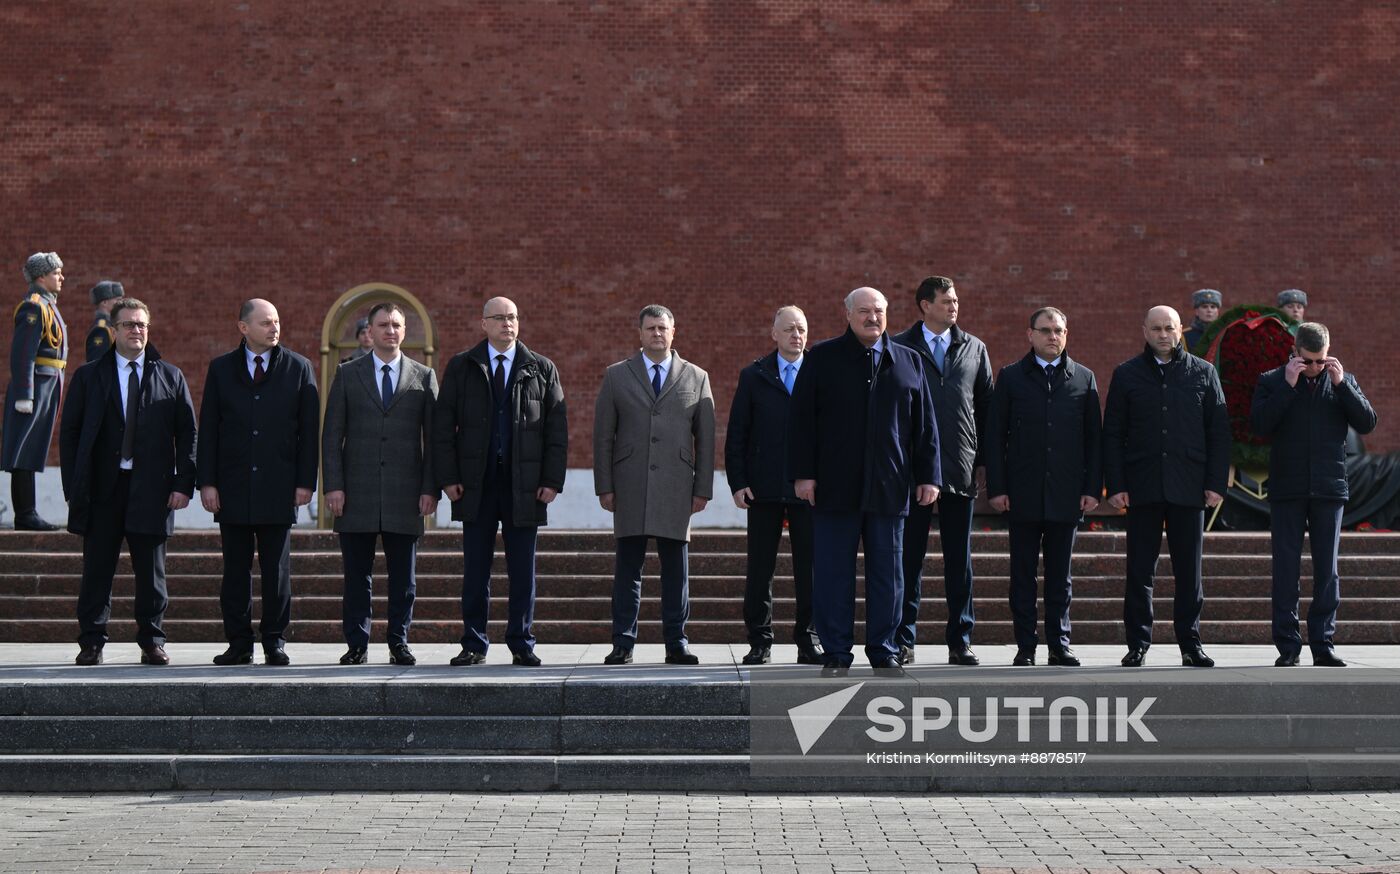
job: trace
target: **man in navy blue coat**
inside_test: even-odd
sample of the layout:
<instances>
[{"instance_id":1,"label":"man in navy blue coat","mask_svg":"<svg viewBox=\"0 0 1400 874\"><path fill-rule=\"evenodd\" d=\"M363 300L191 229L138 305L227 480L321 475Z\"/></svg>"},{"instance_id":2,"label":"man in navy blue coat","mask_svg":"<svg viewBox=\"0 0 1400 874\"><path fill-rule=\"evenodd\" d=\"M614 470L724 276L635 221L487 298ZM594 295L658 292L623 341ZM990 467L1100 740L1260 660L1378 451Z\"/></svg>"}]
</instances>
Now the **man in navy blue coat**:
<instances>
[{"instance_id":1,"label":"man in navy blue coat","mask_svg":"<svg viewBox=\"0 0 1400 874\"><path fill-rule=\"evenodd\" d=\"M1096 509L1102 492L1100 405L1095 373L1067 355L1068 328L1064 312L1047 306L1034 312L1027 335L1032 348L1021 360L1002 368L997 378L986 437L987 486L992 508L1008 514L1010 557L1010 604L1017 650L1013 666L1035 665L1037 570L1044 550L1045 633L1049 665L1077 666L1081 663L1070 648L1071 563L1077 528L1085 513Z\"/></svg>"},{"instance_id":2,"label":"man in navy blue coat","mask_svg":"<svg viewBox=\"0 0 1400 874\"><path fill-rule=\"evenodd\" d=\"M887 300L878 290L862 286L845 297L848 331L811 349L794 385L789 438L789 473L794 477L795 495L813 505L814 566L813 593L814 624L824 650L823 676L843 676L852 662L857 547L864 545L866 580L866 654L874 668L900 670L895 634L903 612L902 549L904 519L909 513L911 495L923 507L937 500L941 483L938 435L933 403L917 353L892 341L886 332Z\"/></svg>"},{"instance_id":3,"label":"man in navy blue coat","mask_svg":"<svg viewBox=\"0 0 1400 874\"><path fill-rule=\"evenodd\" d=\"M280 345L280 320L276 307L267 300L251 299L240 305L238 326L243 338L238 348L213 360L208 368L200 410L197 475L202 506L214 515L220 529L223 558L220 604L228 650L212 659L216 665L252 664L255 639L252 624L252 566L255 542L259 559L262 607L259 634L267 665L284 666L291 662L285 651L285 633L291 619L291 586L290 531L300 507L309 504L316 485L319 456L319 393L310 360Z\"/></svg>"},{"instance_id":4,"label":"man in navy blue coat","mask_svg":"<svg viewBox=\"0 0 1400 874\"><path fill-rule=\"evenodd\" d=\"M1312 598L1307 620L1309 644L1315 666L1345 666L1332 647L1340 596L1338 558L1341 518L1350 493L1345 468L1347 427L1365 435L1374 429L1378 418L1353 376L1345 372L1339 360L1330 356L1330 332L1319 323L1304 323L1297 328L1294 353L1287 364L1261 375L1252 401L1251 424L1255 433L1272 439L1268 485L1272 554L1273 639L1280 653L1276 666L1297 666L1302 644L1298 616L1302 542L1305 528L1310 534L1314 579Z\"/></svg>"}]
</instances>

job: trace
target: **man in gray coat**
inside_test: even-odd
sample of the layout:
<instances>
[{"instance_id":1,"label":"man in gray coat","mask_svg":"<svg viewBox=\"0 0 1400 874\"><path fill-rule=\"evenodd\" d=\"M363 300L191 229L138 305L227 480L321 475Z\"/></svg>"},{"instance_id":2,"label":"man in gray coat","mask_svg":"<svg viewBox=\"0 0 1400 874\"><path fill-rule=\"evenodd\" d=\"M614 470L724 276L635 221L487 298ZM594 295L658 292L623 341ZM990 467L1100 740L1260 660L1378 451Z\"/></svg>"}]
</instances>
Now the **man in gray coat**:
<instances>
[{"instance_id":1,"label":"man in gray coat","mask_svg":"<svg viewBox=\"0 0 1400 874\"><path fill-rule=\"evenodd\" d=\"M405 313L397 303L379 303L370 311L370 329L375 345L372 353L340 365L329 392L322 436L323 473L326 490L325 499L340 538L344 569L343 625L348 648L340 664L366 664L371 622L372 576L376 539L382 537L388 573L388 643L391 664L411 665L417 662L406 642L415 594L416 544L423 531L423 517L435 512L439 493L428 457L437 384L433 370L400 354L399 346L405 330Z\"/></svg>"},{"instance_id":2,"label":"man in gray coat","mask_svg":"<svg viewBox=\"0 0 1400 874\"><path fill-rule=\"evenodd\" d=\"M639 319L642 348L638 354L608 367L596 402L594 432L594 482L601 506L613 514L617 549L612 597L613 647L604 664L630 664L636 639L641 595L641 575L648 537L655 537L661 565L663 635L669 664L696 665L699 659L688 651L685 630L688 613L688 545L691 515L701 511L713 494L715 415L707 373L671 351L676 328L673 313L664 306L650 305L642 309Z\"/></svg>"}]
</instances>

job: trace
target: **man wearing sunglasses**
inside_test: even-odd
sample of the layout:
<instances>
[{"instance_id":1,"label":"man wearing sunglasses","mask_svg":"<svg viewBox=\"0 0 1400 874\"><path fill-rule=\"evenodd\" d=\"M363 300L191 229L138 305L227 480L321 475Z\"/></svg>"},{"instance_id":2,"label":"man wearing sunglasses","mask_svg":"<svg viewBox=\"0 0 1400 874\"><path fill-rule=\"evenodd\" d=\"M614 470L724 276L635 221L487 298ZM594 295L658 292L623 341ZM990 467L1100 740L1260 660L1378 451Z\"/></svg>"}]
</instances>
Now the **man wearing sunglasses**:
<instances>
[{"instance_id":1,"label":"man wearing sunglasses","mask_svg":"<svg viewBox=\"0 0 1400 874\"><path fill-rule=\"evenodd\" d=\"M1284 667L1297 666L1302 646L1298 614L1303 531L1309 531L1314 575L1313 593L1307 619L1308 641L1315 666L1345 667L1332 647L1340 596L1337 558L1341 520L1349 494L1345 465L1345 444L1348 426L1365 435L1374 429L1378 418L1353 376L1346 373L1338 359L1329 356L1330 335L1323 324L1308 322L1297 327L1294 351L1288 363L1260 376L1252 402L1251 423L1255 433L1271 439L1268 491L1271 512L1273 637L1280 654L1274 665Z\"/></svg>"},{"instance_id":2,"label":"man wearing sunglasses","mask_svg":"<svg viewBox=\"0 0 1400 874\"><path fill-rule=\"evenodd\" d=\"M168 602L164 566L166 540L173 532L173 513L187 506L195 488L196 415L184 375L178 368L164 360L149 342L151 323L149 306L129 296L113 305L114 341L108 352L76 371L64 403L59 437L63 488L69 504L68 530L83 537L83 561L77 613L80 628L78 666L102 664L111 609L112 586L123 539L127 543L135 584L135 617L142 664L168 665L162 620Z\"/></svg>"}]
</instances>

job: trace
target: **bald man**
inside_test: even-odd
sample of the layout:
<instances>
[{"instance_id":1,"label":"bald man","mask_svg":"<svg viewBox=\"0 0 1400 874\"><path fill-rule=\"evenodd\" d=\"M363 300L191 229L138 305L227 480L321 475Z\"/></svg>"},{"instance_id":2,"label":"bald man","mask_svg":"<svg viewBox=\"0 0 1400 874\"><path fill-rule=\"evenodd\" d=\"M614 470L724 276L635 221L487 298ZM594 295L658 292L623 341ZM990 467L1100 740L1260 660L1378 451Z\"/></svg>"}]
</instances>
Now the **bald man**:
<instances>
[{"instance_id":1,"label":"bald man","mask_svg":"<svg viewBox=\"0 0 1400 874\"><path fill-rule=\"evenodd\" d=\"M237 324L243 339L238 348L211 361L206 377L200 411L196 474L202 503L220 525L224 569L220 598L227 650L213 659L215 665L244 665L253 663L255 639L252 624L252 563L255 544L260 567L262 609L258 633L267 665L284 666L290 662L285 650L285 634L291 615L290 532L300 507L309 503L316 485L319 455L319 392L309 360L280 346L280 321L276 307L267 300L252 299L241 304Z\"/></svg>"},{"instance_id":2,"label":"bald man","mask_svg":"<svg viewBox=\"0 0 1400 874\"><path fill-rule=\"evenodd\" d=\"M563 489L567 464L567 425L565 401L557 369L551 360L535 353L519 341L520 314L513 300L496 296L485 303L480 326L486 338L472 348L453 357L447 367L436 407L431 440L434 473L451 503L452 518L463 523L464 564L461 601L464 628L460 653L449 661L452 666L465 667L484 663L487 651L491 569L498 528L503 541L509 590L505 639L515 665L537 668L542 662L534 652L533 615L536 590L535 552L538 528L547 523L547 507Z\"/></svg>"},{"instance_id":3,"label":"bald man","mask_svg":"<svg viewBox=\"0 0 1400 874\"><path fill-rule=\"evenodd\" d=\"M1102 431L1104 476L1111 506L1127 512L1127 564L1124 615L1128 651L1121 663L1127 667L1142 667L1152 640L1153 582L1164 526L1175 578L1174 627L1184 666L1211 667L1215 663L1202 651L1199 624L1204 597L1201 579L1204 509L1220 505L1227 487L1231 445L1230 428L1224 395L1215 368L1183 348L1180 315L1168 306L1150 308L1141 327L1146 343L1142 353L1116 367L1109 389Z\"/></svg>"}]
</instances>

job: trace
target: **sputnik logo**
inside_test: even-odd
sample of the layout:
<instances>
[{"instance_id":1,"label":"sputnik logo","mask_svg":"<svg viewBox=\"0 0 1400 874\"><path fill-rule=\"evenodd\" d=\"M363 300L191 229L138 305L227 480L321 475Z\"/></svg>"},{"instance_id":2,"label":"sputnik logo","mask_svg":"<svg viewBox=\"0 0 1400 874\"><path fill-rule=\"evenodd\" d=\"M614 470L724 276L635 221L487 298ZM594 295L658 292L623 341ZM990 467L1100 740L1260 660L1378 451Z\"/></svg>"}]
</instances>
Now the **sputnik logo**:
<instances>
[{"instance_id":1,"label":"sputnik logo","mask_svg":"<svg viewBox=\"0 0 1400 874\"><path fill-rule=\"evenodd\" d=\"M800 747L801 753L805 756L824 734L865 683L862 682L789 709L788 714Z\"/></svg>"}]
</instances>

